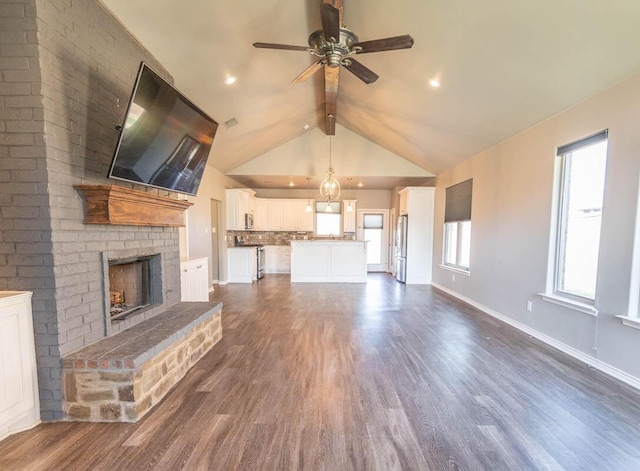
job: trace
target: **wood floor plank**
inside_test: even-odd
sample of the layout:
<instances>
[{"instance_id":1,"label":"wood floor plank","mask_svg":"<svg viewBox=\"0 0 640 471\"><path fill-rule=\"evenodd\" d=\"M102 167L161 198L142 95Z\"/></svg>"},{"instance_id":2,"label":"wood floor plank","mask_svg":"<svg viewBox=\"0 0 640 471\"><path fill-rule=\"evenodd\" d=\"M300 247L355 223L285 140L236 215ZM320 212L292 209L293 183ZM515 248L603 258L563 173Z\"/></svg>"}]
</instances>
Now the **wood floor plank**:
<instances>
[{"instance_id":1,"label":"wood floor plank","mask_svg":"<svg viewBox=\"0 0 640 471\"><path fill-rule=\"evenodd\" d=\"M369 275L367 284L291 284L287 275L269 275L254 284L220 286L211 294L212 301L223 301L223 338L169 393L164 400L137 424L45 424L0 441L0 470L228 470L245 469L276 470L480 470L484 469L619 470L640 469L640 392L582 364L451 297L427 286L405 286L386 274Z\"/></svg>"}]
</instances>

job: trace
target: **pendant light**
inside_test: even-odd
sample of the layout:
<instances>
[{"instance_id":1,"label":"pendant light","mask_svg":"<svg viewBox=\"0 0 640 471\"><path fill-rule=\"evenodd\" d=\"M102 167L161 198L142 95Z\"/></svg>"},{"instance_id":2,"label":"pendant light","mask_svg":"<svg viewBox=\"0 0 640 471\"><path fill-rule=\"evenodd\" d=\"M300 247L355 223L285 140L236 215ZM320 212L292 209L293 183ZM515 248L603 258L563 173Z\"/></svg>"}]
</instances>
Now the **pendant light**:
<instances>
[{"instance_id":1,"label":"pendant light","mask_svg":"<svg viewBox=\"0 0 640 471\"><path fill-rule=\"evenodd\" d=\"M322 181L320 185L320 193L323 199L327 201L329 207L332 200L337 201L340 195L340 184L334 175L334 171L332 165L332 137L330 134L329 139L330 144L329 153L329 166L326 172L326 177Z\"/></svg>"},{"instance_id":2,"label":"pendant light","mask_svg":"<svg viewBox=\"0 0 640 471\"><path fill-rule=\"evenodd\" d=\"M347 179L349 183L348 193L349 203L347 209L346 207L346 212L353 212L353 208L351 202L351 183L352 177L348 178Z\"/></svg>"},{"instance_id":3,"label":"pendant light","mask_svg":"<svg viewBox=\"0 0 640 471\"><path fill-rule=\"evenodd\" d=\"M306 212L313 212L313 209L310 203L310 197L309 193L310 189L309 190L310 182L311 178L309 177L306 178L307 182L307 200L308 198L307 205L305 211Z\"/></svg>"}]
</instances>

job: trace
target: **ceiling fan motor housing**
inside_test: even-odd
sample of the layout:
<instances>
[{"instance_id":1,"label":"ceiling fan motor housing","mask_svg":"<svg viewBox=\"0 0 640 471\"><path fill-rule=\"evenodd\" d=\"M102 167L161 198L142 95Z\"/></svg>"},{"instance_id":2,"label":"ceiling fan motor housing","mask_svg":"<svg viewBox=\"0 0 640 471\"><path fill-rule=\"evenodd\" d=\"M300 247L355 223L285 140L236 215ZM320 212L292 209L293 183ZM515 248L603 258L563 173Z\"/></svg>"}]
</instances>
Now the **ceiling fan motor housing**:
<instances>
[{"instance_id":1,"label":"ceiling fan motor housing","mask_svg":"<svg viewBox=\"0 0 640 471\"><path fill-rule=\"evenodd\" d=\"M357 52L353 47L358 41L358 37L352 32L345 28L341 28L339 42L327 41L322 30L318 30L311 34L308 40L310 47L314 50L310 52L317 57L324 58L328 67L338 67L344 58Z\"/></svg>"}]
</instances>

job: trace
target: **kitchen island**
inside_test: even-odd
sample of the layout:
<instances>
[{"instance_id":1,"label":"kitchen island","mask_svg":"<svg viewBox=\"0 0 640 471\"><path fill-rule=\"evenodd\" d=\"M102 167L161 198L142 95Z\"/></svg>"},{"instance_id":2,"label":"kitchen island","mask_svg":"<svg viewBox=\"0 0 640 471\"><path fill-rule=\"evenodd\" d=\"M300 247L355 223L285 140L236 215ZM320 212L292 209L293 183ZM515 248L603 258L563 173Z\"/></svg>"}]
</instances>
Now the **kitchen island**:
<instances>
[{"instance_id":1,"label":"kitchen island","mask_svg":"<svg viewBox=\"0 0 640 471\"><path fill-rule=\"evenodd\" d=\"M331 240L293 240L291 244L291 282L314 282L367 283L367 268L366 243L361 241Z\"/></svg>"}]
</instances>

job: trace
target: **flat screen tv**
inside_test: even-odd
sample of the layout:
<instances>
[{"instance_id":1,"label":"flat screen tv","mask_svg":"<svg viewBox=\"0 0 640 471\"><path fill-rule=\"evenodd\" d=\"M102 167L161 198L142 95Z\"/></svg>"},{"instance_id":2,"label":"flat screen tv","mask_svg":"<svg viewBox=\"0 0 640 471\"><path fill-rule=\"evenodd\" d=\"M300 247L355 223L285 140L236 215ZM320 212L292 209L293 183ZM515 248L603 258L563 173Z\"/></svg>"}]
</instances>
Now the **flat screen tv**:
<instances>
[{"instance_id":1,"label":"flat screen tv","mask_svg":"<svg viewBox=\"0 0 640 471\"><path fill-rule=\"evenodd\" d=\"M120 136L108 177L191 195L196 195L205 167L218 124L143 62L140 67L133 91L128 105L125 120L120 130Z\"/></svg>"}]
</instances>

